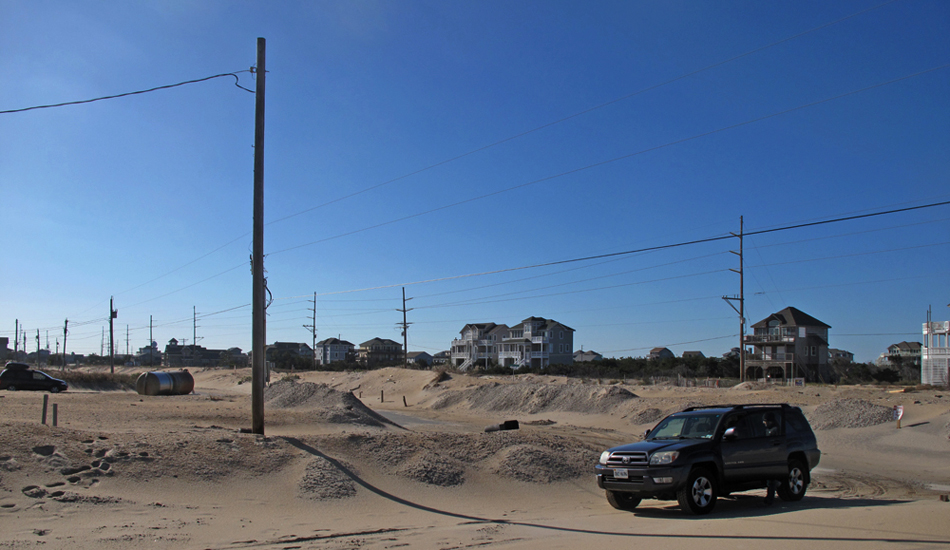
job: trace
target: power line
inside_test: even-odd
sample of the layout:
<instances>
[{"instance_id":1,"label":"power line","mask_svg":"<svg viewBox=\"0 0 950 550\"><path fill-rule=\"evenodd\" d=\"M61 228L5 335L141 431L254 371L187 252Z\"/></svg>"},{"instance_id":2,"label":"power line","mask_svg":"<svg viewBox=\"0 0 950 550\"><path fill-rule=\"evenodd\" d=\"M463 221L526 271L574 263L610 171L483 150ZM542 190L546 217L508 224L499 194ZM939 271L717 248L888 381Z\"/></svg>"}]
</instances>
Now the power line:
<instances>
[{"instance_id":1,"label":"power line","mask_svg":"<svg viewBox=\"0 0 950 550\"><path fill-rule=\"evenodd\" d=\"M197 79L180 82L174 84L164 85L148 89L89 99L53 104L40 105L16 109L4 110L0 111L0 114L6 114L22 112L34 110L76 105L83 104L112 99L153 92L206 81L227 76L231 76L235 78L235 85L243 90L253 93L253 91L239 85L240 80L236 73L251 72L247 70L231 73L224 73Z\"/></svg>"},{"instance_id":2,"label":"power line","mask_svg":"<svg viewBox=\"0 0 950 550\"><path fill-rule=\"evenodd\" d=\"M509 268L409 282L318 294L321 296L342 294L437 282L523 270L622 256L651 251L664 250L693 245L720 241L737 238L730 234L668 244L623 251L602 254ZM813 222L803 223L762 230L746 232L745 236L756 235L830 224L906 212L928 208L950 205L950 200L935 203L858 215L842 217Z\"/></svg>"}]
</instances>

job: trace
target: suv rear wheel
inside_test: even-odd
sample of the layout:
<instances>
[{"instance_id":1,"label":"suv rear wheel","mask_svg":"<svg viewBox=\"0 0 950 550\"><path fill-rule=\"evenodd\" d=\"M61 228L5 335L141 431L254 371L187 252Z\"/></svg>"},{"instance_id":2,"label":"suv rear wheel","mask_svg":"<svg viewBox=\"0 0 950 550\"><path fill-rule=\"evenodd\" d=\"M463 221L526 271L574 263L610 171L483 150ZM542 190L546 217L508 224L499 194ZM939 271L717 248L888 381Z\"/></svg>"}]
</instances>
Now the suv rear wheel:
<instances>
[{"instance_id":1,"label":"suv rear wheel","mask_svg":"<svg viewBox=\"0 0 950 550\"><path fill-rule=\"evenodd\" d=\"M788 476L779 487L777 491L779 497L785 501L796 501L800 500L804 497L807 487L807 475L805 467L801 461L797 459L793 459L789 461L789 472Z\"/></svg>"},{"instance_id":2,"label":"suv rear wheel","mask_svg":"<svg viewBox=\"0 0 950 550\"><path fill-rule=\"evenodd\" d=\"M678 501L682 509L697 515L702 515L711 512L715 505L718 493L717 482L715 478L709 470L702 468L698 468L691 471L687 479L686 485L677 493Z\"/></svg>"},{"instance_id":3,"label":"suv rear wheel","mask_svg":"<svg viewBox=\"0 0 950 550\"><path fill-rule=\"evenodd\" d=\"M606 497L609 504L613 507L620 510L631 510L637 507L641 503L641 498L635 496L634 494L630 493L606 490Z\"/></svg>"}]
</instances>

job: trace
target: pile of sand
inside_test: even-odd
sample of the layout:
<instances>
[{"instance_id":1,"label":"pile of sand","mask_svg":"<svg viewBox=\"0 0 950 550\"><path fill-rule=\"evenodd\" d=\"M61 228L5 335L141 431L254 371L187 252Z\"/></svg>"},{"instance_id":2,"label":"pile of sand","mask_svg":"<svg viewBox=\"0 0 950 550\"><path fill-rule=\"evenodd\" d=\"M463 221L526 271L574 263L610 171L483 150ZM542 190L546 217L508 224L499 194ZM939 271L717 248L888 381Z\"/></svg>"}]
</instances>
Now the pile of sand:
<instances>
[{"instance_id":1,"label":"pile of sand","mask_svg":"<svg viewBox=\"0 0 950 550\"><path fill-rule=\"evenodd\" d=\"M511 413L534 414L544 412L575 412L595 414L609 413L637 398L635 394L621 387L580 384L537 384L533 383L503 384L493 382L473 388L455 391L447 391L430 406L435 410L456 407L466 407L471 410L476 410Z\"/></svg>"},{"instance_id":2,"label":"pile of sand","mask_svg":"<svg viewBox=\"0 0 950 550\"><path fill-rule=\"evenodd\" d=\"M316 421L335 424L352 424L364 426L381 427L394 424L368 408L350 392L342 392L331 388L325 384L318 384L307 382L299 383L291 379L285 379L272 384L264 389L264 400L268 407L279 409L299 408L308 410L314 417Z\"/></svg>"},{"instance_id":3,"label":"pile of sand","mask_svg":"<svg viewBox=\"0 0 950 550\"><path fill-rule=\"evenodd\" d=\"M337 456L350 457L366 462L382 473L406 478L425 484L444 487L462 485L468 476L479 472L525 482L546 483L571 480L588 475L602 450L575 438L517 431L465 434L436 433L377 434L353 434L326 438L316 444Z\"/></svg>"},{"instance_id":4,"label":"pile of sand","mask_svg":"<svg viewBox=\"0 0 950 550\"><path fill-rule=\"evenodd\" d=\"M808 417L809 422L814 430L820 430L838 428L857 428L873 426L893 420L893 408L873 404L865 400L852 398L834 400L818 405Z\"/></svg>"}]
</instances>

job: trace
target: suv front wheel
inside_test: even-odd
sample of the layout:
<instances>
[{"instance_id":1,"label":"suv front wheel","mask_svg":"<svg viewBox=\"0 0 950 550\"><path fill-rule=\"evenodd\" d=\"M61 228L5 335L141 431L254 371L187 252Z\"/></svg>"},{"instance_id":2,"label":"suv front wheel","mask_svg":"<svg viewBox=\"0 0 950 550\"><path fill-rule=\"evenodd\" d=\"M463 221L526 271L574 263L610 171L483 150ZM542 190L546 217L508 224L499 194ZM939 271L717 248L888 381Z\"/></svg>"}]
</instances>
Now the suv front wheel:
<instances>
[{"instance_id":1,"label":"suv front wheel","mask_svg":"<svg viewBox=\"0 0 950 550\"><path fill-rule=\"evenodd\" d=\"M707 514L713 510L716 502L718 491L716 478L708 469L698 468L691 471L687 479L686 485L677 493L678 501L682 509L698 515Z\"/></svg>"},{"instance_id":2,"label":"suv front wheel","mask_svg":"<svg viewBox=\"0 0 950 550\"><path fill-rule=\"evenodd\" d=\"M779 497L785 501L799 501L804 497L807 487L807 475L805 467L801 461L797 459L789 460L789 475L779 487L777 492Z\"/></svg>"}]
</instances>

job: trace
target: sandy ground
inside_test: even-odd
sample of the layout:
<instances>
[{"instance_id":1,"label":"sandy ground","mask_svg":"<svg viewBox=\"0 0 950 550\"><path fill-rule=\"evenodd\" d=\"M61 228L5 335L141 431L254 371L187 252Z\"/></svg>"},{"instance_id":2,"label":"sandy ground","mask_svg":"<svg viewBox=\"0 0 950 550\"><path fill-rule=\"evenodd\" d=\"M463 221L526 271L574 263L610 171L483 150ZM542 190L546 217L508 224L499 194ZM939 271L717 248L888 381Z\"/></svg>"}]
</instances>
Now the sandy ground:
<instances>
[{"instance_id":1,"label":"sandy ground","mask_svg":"<svg viewBox=\"0 0 950 550\"><path fill-rule=\"evenodd\" d=\"M75 388L48 398L58 409L57 427L41 424L43 393L3 392L0 396L0 548L368 548L479 548L544 549L648 544L676 548L698 545L711 549L774 548L847 549L950 548L950 503L939 500L950 491L950 392L930 390L908 393L873 387L839 387L714 389L641 386L606 380L599 384L538 375L503 378L459 376L440 381L434 372L387 369L366 373L300 373L297 381L276 383L265 392L265 436L243 433L251 424L249 370L195 371L195 393L184 396L141 396L133 392L104 392ZM647 501L631 513L610 508L593 478L593 465L602 449L635 439L664 415L691 404L785 402L801 405L815 429L823 456L804 500L761 509L762 491L721 499L710 516L685 515L673 502ZM882 419L897 404L905 406L901 429ZM521 429L486 433L485 427L518 419Z\"/></svg>"}]
</instances>

